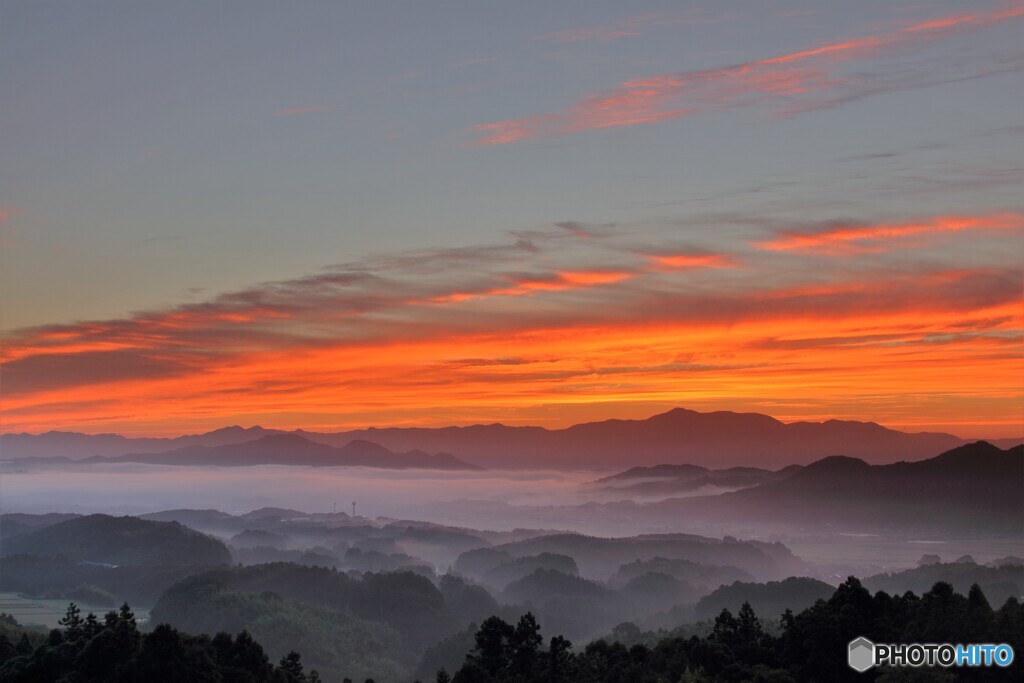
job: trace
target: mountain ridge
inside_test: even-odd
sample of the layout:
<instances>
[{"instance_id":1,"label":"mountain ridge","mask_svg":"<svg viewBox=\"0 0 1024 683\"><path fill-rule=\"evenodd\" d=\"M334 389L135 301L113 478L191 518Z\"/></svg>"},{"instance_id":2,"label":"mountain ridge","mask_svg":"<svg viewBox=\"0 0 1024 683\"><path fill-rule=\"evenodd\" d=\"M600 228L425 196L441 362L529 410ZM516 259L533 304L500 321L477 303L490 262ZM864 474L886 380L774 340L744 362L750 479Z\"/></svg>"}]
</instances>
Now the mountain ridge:
<instances>
[{"instance_id":1,"label":"mountain ridge","mask_svg":"<svg viewBox=\"0 0 1024 683\"><path fill-rule=\"evenodd\" d=\"M429 454L418 450L396 453L378 444L364 440L354 440L339 448L312 441L296 434L277 433L263 436L250 441L213 446L193 445L155 453L131 453L119 456L92 456L76 461L85 464L122 463L135 463L180 466L223 466L284 465L322 467L345 467L357 466L396 469L417 468L455 470L479 470L478 466L461 460L448 453ZM12 461L21 463L32 461L43 463L49 461L69 462L65 457L57 456L52 458L40 457Z\"/></svg>"},{"instance_id":2,"label":"mountain ridge","mask_svg":"<svg viewBox=\"0 0 1024 683\"><path fill-rule=\"evenodd\" d=\"M0 434L3 458L62 456L76 459L160 453L190 446L227 446L257 436L289 435L337 448L364 439L393 452L449 453L456 458L491 468L548 468L648 466L670 463L684 463L713 468L742 466L767 467L809 463L827 456L840 454L865 459L875 464L927 458L970 442L942 432L902 432L875 423L844 420L782 422L766 414L725 411L702 413L680 407L642 419L615 419L581 423L557 430L534 426L509 426L498 423L433 428L413 427L375 427L337 432L290 431L233 425L205 433L161 438L131 438L113 434L90 435L71 432Z\"/></svg>"},{"instance_id":3,"label":"mountain ridge","mask_svg":"<svg viewBox=\"0 0 1024 683\"><path fill-rule=\"evenodd\" d=\"M998 531L1011 530L1018 534L1024 529L1024 444L1004 450L984 441L976 441L920 461L872 465L858 458L831 456L812 463L780 479L720 495L669 499L648 505L648 510L667 514L724 520L751 519L822 524L840 524L849 528L899 524L911 521L947 530Z\"/></svg>"}]
</instances>

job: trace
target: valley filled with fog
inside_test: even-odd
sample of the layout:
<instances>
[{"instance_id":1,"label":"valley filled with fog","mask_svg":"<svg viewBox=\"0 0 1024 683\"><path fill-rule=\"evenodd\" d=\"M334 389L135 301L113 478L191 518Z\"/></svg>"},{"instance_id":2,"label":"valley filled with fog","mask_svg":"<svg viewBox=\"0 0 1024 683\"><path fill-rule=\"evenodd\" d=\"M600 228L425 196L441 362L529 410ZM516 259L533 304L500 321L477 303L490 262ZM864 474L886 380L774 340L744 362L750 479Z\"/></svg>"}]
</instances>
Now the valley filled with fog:
<instances>
[{"instance_id":1,"label":"valley filled with fog","mask_svg":"<svg viewBox=\"0 0 1024 683\"><path fill-rule=\"evenodd\" d=\"M935 554L951 560L967 555L983 561L1024 553L1024 539L1012 529L1020 520L1009 519L1010 527L983 532L939 526L923 526L894 509L889 520L822 520L811 514L805 518L773 520L769 514L720 516L694 514L692 506L708 507L721 501L721 494L756 487L761 481L744 469L745 480L693 481L642 470L623 480L630 471L596 470L482 470L450 471L356 467L302 467L278 465L235 467L122 464L40 463L0 463L0 497L4 513L142 515L173 509L214 510L237 516L268 507L308 514L353 513L366 524L383 526L400 519L497 533L525 529L609 537L677 533L783 542L805 561L803 573L828 580L843 579L846 574L912 567L922 555ZM691 508L680 511L676 507L688 503Z\"/></svg>"},{"instance_id":2,"label":"valley filled with fog","mask_svg":"<svg viewBox=\"0 0 1024 683\"><path fill-rule=\"evenodd\" d=\"M339 458L362 458L374 445L364 442L338 447L272 434L249 443L203 446L141 456L24 455L0 462L0 676L19 681L71 670L112 677L119 656L134 672L167 667L174 647L210 650L190 676L211 669L234 671L241 652L259 648L249 673L266 681L274 661L298 682L299 658L323 680L446 681L447 672L460 672L456 680L633 680L632 675L608 673L608 657L679 676L710 671L772 674L779 680L838 680L835 658L814 662L785 648L798 638L809 650L840 649L862 622L845 606L851 600L910 633L934 622L956 629L955 609L972 610L986 630L1024 613L1018 599L1024 592L1024 445L1006 449L984 442L966 443L929 458L880 465L840 455L782 467L713 467L675 462L600 470L483 469L456 458L378 449L380 466L332 465ZM96 648L115 637L128 644L117 658L93 658ZM310 464L286 465L281 443L293 444ZM649 659L660 647L679 650L674 663ZM403 468L393 457L433 464L431 468ZM199 466L188 461L195 453L222 463ZM106 612L103 623L80 616ZM187 634L219 634L213 642ZM844 623L834 634L820 624ZM709 659L706 648L729 648ZM534 673L517 679L517 666ZM553 638L545 651L541 633Z\"/></svg>"},{"instance_id":3,"label":"valley filled with fog","mask_svg":"<svg viewBox=\"0 0 1024 683\"><path fill-rule=\"evenodd\" d=\"M395 517L422 513L425 506L462 499L536 505L583 503L591 499L582 485L607 473L552 471L488 471L442 472L430 470L388 470L373 468L316 468L273 465L235 468L166 466L137 464L101 465L63 465L58 468L25 468L20 471L4 471L0 484L6 511L49 512L59 506L61 511L133 514L171 508L217 508L227 512L244 512L266 506L295 508L310 512L331 512L336 503L339 511L349 511L354 499L360 515Z\"/></svg>"}]
</instances>

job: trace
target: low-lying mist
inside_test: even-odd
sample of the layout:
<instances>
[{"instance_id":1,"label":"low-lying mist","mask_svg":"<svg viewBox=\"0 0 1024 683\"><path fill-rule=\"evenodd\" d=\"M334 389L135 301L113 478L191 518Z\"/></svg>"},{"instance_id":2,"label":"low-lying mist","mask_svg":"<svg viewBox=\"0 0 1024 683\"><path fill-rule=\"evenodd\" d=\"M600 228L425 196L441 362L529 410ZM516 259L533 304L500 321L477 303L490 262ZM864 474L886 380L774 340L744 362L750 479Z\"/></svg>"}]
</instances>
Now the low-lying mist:
<instances>
[{"instance_id":1,"label":"low-lying mist","mask_svg":"<svg viewBox=\"0 0 1024 683\"><path fill-rule=\"evenodd\" d=\"M878 571L913 566L923 553L938 553L948 561L969 553L979 559L1024 554L1020 534L974 534L940 526L929 531L893 523L849 520L819 524L806 515L787 521L769 520L764 512L780 502L769 503L757 514L724 516L698 513L709 509L715 497L692 501L693 496L715 494L706 487L653 497L650 491L594 484L609 472L550 470L495 470L479 471L395 470L357 467L317 468L272 465L243 467L184 467L125 463L24 467L0 473L0 512L136 515L171 509L214 509L236 515L267 507L286 508L309 513L350 512L355 501L357 515L367 520L407 519L499 532L517 529L549 529L618 537L656 533L684 533L782 542L815 567L806 573L838 582L850 571Z\"/></svg>"},{"instance_id":2,"label":"low-lying mist","mask_svg":"<svg viewBox=\"0 0 1024 683\"><path fill-rule=\"evenodd\" d=\"M336 503L338 511L351 512L351 502L356 501L358 515L368 517L401 517L422 513L425 505L467 500L534 506L581 504L595 498L580 486L603 473L590 472L542 471L486 471L388 470L372 468L315 468L280 466L230 467L184 467L125 464L66 466L56 469L28 469L0 474L0 502L3 512L96 512L130 514L177 508L214 508L231 513L244 512L263 507L284 507L309 512L332 512Z\"/></svg>"}]
</instances>

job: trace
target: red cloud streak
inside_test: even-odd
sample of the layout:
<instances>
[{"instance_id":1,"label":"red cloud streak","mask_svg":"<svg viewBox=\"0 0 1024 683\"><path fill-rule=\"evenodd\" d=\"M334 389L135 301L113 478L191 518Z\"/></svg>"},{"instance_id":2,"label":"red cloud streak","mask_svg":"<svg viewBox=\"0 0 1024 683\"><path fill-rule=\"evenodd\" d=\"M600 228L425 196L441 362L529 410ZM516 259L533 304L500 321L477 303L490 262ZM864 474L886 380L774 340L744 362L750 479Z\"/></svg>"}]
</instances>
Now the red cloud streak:
<instances>
[{"instance_id":1,"label":"red cloud streak","mask_svg":"<svg viewBox=\"0 0 1024 683\"><path fill-rule=\"evenodd\" d=\"M903 27L894 31L815 46L773 57L715 69L665 74L625 81L616 88L590 95L566 108L554 112L476 125L470 130L478 136L471 146L499 145L596 129L646 124L680 118L705 111L754 105L763 102L818 91L834 90L852 84L849 79L832 73L832 67L841 62L876 58L882 51L912 44L937 40L957 33L989 27L1024 15L1024 3L1016 2L1000 9L947 16Z\"/></svg>"},{"instance_id":2,"label":"red cloud streak","mask_svg":"<svg viewBox=\"0 0 1024 683\"><path fill-rule=\"evenodd\" d=\"M847 226L810 233L783 233L778 239L755 244L760 248L771 251L797 251L839 254L886 251L885 243L919 235L949 233L973 230L1024 230L1024 214L1006 212L980 216L958 215L937 216L923 221Z\"/></svg>"}]
</instances>

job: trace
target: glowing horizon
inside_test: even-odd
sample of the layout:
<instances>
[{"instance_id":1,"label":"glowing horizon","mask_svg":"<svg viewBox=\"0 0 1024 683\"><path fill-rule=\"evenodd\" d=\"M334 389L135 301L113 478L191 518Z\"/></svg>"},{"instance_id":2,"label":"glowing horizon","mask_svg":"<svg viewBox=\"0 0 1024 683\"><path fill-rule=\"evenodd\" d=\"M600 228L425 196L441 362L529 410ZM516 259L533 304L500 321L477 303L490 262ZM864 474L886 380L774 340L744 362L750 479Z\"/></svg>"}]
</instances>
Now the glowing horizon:
<instances>
[{"instance_id":1,"label":"glowing horizon","mask_svg":"<svg viewBox=\"0 0 1024 683\"><path fill-rule=\"evenodd\" d=\"M650 256L652 248L624 244L613 236L583 238L555 231L524 244L483 245L467 260L466 251L391 257L378 264L352 264L321 274L222 295L208 302L116 320L31 328L11 336L5 350L5 431L88 429L187 431L187 425L234 424L243 416L259 416L275 427L461 424L490 420L563 426L573 419L564 406L653 404L728 409L734 405L811 404L813 410L782 410L782 418L803 419L808 415L889 423L972 426L991 437L1012 435L1018 402L1024 315L1019 279L1010 262L972 267L920 267L893 275L875 263L878 253L948 248L947 240L971 239L966 233L988 230L992 239L1007 240L1009 255L1024 233L1024 215L1001 212L985 216L927 217L903 223L779 232L778 240L737 242L734 253ZM873 249L836 252L830 244L870 239ZM616 263L614 269L568 268L567 261ZM782 267L793 281L766 287L763 282ZM790 244L805 254L784 266ZM830 411L828 405L846 402L860 408ZM909 410L924 397L940 405Z\"/></svg>"},{"instance_id":2,"label":"glowing horizon","mask_svg":"<svg viewBox=\"0 0 1024 683\"><path fill-rule=\"evenodd\" d=\"M784 421L860 420L909 431L943 431L967 438L1024 437L1024 171L1016 93L1023 90L1022 1L984 4L946 0L926 5L792 3L793 7L699 3L682 11L674 3L646 0L628 17L617 3L590 3L578 12L540 2L513 19L492 9L407 6L400 22L384 7L324 4L293 14L273 5L249 10L215 3L178 10L173 3L150 3L131 14L97 0L61 10L6 6L0 82L11 103L0 182L0 281L5 293L0 375L0 432L78 431L167 436L242 424L330 431L377 426L441 426L486 423L556 427L609 418L642 418L674 407L763 413ZM169 21L191 42L185 52Z\"/></svg>"}]
</instances>

